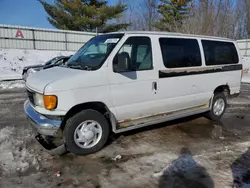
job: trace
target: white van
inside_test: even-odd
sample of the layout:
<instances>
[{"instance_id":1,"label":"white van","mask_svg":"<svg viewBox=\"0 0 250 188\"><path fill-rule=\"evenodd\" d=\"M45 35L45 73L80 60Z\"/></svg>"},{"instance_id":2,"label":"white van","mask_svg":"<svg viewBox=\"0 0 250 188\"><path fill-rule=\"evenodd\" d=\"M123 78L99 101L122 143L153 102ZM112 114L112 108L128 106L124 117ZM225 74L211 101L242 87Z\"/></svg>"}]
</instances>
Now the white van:
<instances>
[{"instance_id":1,"label":"white van","mask_svg":"<svg viewBox=\"0 0 250 188\"><path fill-rule=\"evenodd\" d=\"M67 150L77 155L84 155L98 151L104 146L111 133L119 133L146 126L195 114L204 114L212 120L219 120L224 113L227 105L227 98L239 95L242 71L241 57L235 41L229 39L204 36L198 36L172 33L150 32L123 32L98 35L85 44L79 51L68 60L67 65L44 70L28 77L26 84L29 98L24 105L27 116L37 133L36 139L47 149L52 149L60 146L65 146Z\"/></svg>"}]
</instances>

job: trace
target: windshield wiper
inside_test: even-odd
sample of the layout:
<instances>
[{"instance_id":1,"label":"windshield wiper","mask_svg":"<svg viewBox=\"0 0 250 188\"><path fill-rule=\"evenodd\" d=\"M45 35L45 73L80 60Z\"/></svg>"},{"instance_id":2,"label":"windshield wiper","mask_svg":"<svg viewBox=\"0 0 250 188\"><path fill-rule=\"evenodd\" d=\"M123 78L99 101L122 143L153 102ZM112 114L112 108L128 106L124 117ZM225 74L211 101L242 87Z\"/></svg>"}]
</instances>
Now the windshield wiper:
<instances>
[{"instance_id":1,"label":"windshield wiper","mask_svg":"<svg viewBox=\"0 0 250 188\"><path fill-rule=\"evenodd\" d=\"M92 67L85 65L83 64L85 63L81 63L78 61L73 61L76 63L67 64L67 67L75 69L88 70L86 71L92 70Z\"/></svg>"},{"instance_id":2,"label":"windshield wiper","mask_svg":"<svg viewBox=\"0 0 250 188\"><path fill-rule=\"evenodd\" d=\"M87 66L83 65L76 64L74 65L68 65L69 68L77 69L86 70L91 70L91 68Z\"/></svg>"}]
</instances>

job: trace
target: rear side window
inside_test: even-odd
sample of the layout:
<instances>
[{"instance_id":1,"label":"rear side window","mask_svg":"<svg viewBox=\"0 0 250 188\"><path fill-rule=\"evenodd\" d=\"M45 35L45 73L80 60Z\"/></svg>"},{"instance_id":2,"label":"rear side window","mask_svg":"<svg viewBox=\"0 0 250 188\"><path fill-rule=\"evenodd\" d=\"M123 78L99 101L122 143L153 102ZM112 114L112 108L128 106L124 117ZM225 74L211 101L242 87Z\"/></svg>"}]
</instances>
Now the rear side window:
<instances>
[{"instance_id":1,"label":"rear side window","mask_svg":"<svg viewBox=\"0 0 250 188\"><path fill-rule=\"evenodd\" d=\"M198 41L195 39L190 39L170 38L160 38L159 40L161 48L164 63L165 67L170 68L192 67L201 66L202 62L201 61L200 47L199 49Z\"/></svg>"},{"instance_id":2,"label":"rear side window","mask_svg":"<svg viewBox=\"0 0 250 188\"><path fill-rule=\"evenodd\" d=\"M216 65L233 64L237 64L239 61L238 54L236 50L236 48L234 44L230 42L213 41L207 40L202 40L202 43L205 56L206 65Z\"/></svg>"}]
</instances>

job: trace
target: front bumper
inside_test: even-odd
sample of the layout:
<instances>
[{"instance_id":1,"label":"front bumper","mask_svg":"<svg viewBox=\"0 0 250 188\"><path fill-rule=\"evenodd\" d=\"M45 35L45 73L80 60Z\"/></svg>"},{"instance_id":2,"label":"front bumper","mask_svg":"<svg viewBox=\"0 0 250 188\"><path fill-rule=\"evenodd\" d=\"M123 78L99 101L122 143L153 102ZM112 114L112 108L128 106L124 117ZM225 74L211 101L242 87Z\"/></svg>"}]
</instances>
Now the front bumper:
<instances>
[{"instance_id":1,"label":"front bumper","mask_svg":"<svg viewBox=\"0 0 250 188\"><path fill-rule=\"evenodd\" d=\"M31 125L33 129L35 129L36 132L42 135L49 136L56 136L60 128L62 121L56 120L52 120L36 112L31 105L27 99L24 104L24 110Z\"/></svg>"}]
</instances>

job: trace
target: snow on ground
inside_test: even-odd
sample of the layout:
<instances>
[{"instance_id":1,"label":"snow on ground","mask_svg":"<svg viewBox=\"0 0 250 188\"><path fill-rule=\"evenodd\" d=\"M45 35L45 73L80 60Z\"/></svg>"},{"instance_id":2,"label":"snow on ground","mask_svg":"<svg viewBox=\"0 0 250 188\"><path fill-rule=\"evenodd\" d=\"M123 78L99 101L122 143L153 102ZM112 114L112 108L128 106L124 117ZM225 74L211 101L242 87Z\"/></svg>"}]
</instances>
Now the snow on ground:
<instances>
[{"instance_id":1,"label":"snow on ground","mask_svg":"<svg viewBox=\"0 0 250 188\"><path fill-rule=\"evenodd\" d=\"M66 55L65 56L74 54L74 52L70 51L54 51L36 50L32 50L12 49L0 49L0 80L13 79L21 79L22 70L24 66L26 66L38 64L42 64L54 57L62 55Z\"/></svg>"},{"instance_id":2,"label":"snow on ground","mask_svg":"<svg viewBox=\"0 0 250 188\"><path fill-rule=\"evenodd\" d=\"M6 127L2 129L0 129L0 148L1 152L0 159L0 168L2 172L0 172L4 175L7 175L15 173L25 173L28 169L32 167L36 169L39 169L39 165L37 160L35 156L29 151L26 149L24 140L28 141L31 137L31 135L27 133L24 133L21 138L20 136L16 134L16 130L12 127Z\"/></svg>"},{"instance_id":3,"label":"snow on ground","mask_svg":"<svg viewBox=\"0 0 250 188\"><path fill-rule=\"evenodd\" d=\"M0 82L0 89L9 89L20 88L24 88L25 86L25 82L20 80L18 81L4 81Z\"/></svg>"},{"instance_id":4,"label":"snow on ground","mask_svg":"<svg viewBox=\"0 0 250 188\"><path fill-rule=\"evenodd\" d=\"M243 57L243 68L244 72L243 70L244 73L242 78L242 82L245 83L250 83L250 57Z\"/></svg>"},{"instance_id":5,"label":"snow on ground","mask_svg":"<svg viewBox=\"0 0 250 188\"><path fill-rule=\"evenodd\" d=\"M250 83L250 73L248 73L248 74L243 76L242 78L242 82L245 83Z\"/></svg>"}]
</instances>

